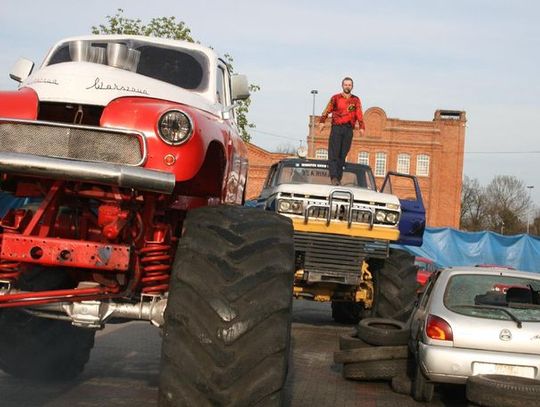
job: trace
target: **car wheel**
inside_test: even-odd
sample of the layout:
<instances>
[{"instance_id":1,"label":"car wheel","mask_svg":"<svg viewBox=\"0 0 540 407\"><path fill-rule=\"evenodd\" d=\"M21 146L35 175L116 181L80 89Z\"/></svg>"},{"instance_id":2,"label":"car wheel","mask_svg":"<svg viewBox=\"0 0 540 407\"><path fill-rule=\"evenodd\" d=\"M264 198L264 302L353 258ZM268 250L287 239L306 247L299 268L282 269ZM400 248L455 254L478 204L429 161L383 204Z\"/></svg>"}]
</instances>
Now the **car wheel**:
<instances>
[{"instance_id":1,"label":"car wheel","mask_svg":"<svg viewBox=\"0 0 540 407\"><path fill-rule=\"evenodd\" d=\"M432 400L434 393L434 384L429 382L424 375L419 364L417 363L415 374L412 385L412 389L413 397L416 401L430 402Z\"/></svg>"},{"instance_id":2,"label":"car wheel","mask_svg":"<svg viewBox=\"0 0 540 407\"><path fill-rule=\"evenodd\" d=\"M367 318L362 320L361 320L356 328L358 337L368 343L381 346L393 346L406 345L410 334L410 329L407 324L393 319L373 318Z\"/></svg>"},{"instance_id":3,"label":"car wheel","mask_svg":"<svg viewBox=\"0 0 540 407\"><path fill-rule=\"evenodd\" d=\"M283 389L288 368L294 263L293 229L290 220L279 215L256 209L230 206L204 207L187 213L173 268L165 319L160 382L159 406L250 406L254 405L279 406L284 398Z\"/></svg>"},{"instance_id":4,"label":"car wheel","mask_svg":"<svg viewBox=\"0 0 540 407\"><path fill-rule=\"evenodd\" d=\"M466 396L469 401L482 405L493 407L531 407L539 405L540 393L540 381L527 378L503 375L497 375L487 374L483 375L472 376L468 380L466 386Z\"/></svg>"}]
</instances>

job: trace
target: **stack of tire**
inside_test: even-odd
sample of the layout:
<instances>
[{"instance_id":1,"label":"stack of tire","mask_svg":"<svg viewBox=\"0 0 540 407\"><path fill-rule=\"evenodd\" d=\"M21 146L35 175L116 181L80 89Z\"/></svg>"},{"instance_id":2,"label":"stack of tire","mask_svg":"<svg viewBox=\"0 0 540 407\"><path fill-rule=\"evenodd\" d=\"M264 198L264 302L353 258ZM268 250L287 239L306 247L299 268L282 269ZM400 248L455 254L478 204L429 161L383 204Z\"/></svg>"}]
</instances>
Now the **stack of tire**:
<instances>
[{"instance_id":1,"label":"stack of tire","mask_svg":"<svg viewBox=\"0 0 540 407\"><path fill-rule=\"evenodd\" d=\"M334 361L343 365L342 374L345 379L354 380L391 380L395 377L406 375L410 368L409 364L407 343L409 338L410 330L407 324L398 320L378 318L367 318L360 321L352 334L342 335L339 340L339 346L340 350L334 353Z\"/></svg>"}]
</instances>

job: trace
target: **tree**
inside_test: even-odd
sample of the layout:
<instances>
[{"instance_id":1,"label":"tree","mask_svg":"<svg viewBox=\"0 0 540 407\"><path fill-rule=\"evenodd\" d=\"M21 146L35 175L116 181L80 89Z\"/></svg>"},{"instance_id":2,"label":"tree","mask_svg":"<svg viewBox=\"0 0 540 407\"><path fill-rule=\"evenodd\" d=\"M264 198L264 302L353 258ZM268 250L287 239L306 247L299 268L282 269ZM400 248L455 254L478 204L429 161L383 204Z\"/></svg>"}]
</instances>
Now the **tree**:
<instances>
[{"instance_id":1,"label":"tree","mask_svg":"<svg viewBox=\"0 0 540 407\"><path fill-rule=\"evenodd\" d=\"M115 34L138 35L150 36L191 42L195 42L190 30L183 21L177 21L174 16L166 17L152 18L147 24L143 24L140 19L125 18L123 9L117 9L116 14L112 16L108 15L106 24L101 24L97 26L92 26L92 34ZM247 117L251 100L249 98L243 101L237 101L236 117L240 135L244 141L249 142L251 138L249 131L250 128L255 128L255 124L249 122ZM233 72L233 58L228 54L224 54L224 58L231 72ZM253 92L260 90L260 86L251 84L250 91Z\"/></svg>"},{"instance_id":2,"label":"tree","mask_svg":"<svg viewBox=\"0 0 540 407\"><path fill-rule=\"evenodd\" d=\"M488 201L487 201L484 189L477 179L470 179L469 177L465 176L462 187L462 198L460 220L461 228L471 231L478 231L486 229L488 226Z\"/></svg>"},{"instance_id":3,"label":"tree","mask_svg":"<svg viewBox=\"0 0 540 407\"><path fill-rule=\"evenodd\" d=\"M485 187L481 186L477 179L464 178L462 189L462 199L460 223L462 229L472 231L489 230L505 234L512 234L523 233L526 229L527 218L533 207L532 203L524 183L517 178L512 176L499 175L493 178L491 182ZM531 232L536 230L535 218Z\"/></svg>"},{"instance_id":4,"label":"tree","mask_svg":"<svg viewBox=\"0 0 540 407\"><path fill-rule=\"evenodd\" d=\"M489 205L489 214L491 226L504 224L504 233L509 234L524 233L528 215L533 206L524 182L513 176L498 175L494 177L492 181L486 186L486 195Z\"/></svg>"}]
</instances>

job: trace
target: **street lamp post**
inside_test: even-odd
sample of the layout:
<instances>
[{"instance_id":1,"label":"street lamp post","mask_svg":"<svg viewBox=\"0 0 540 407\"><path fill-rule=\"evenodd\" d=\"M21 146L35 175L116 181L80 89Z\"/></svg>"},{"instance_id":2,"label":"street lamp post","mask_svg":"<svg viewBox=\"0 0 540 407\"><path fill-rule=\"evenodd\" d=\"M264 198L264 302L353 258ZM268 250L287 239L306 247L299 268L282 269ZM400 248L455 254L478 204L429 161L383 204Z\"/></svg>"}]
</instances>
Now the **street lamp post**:
<instances>
[{"instance_id":1,"label":"street lamp post","mask_svg":"<svg viewBox=\"0 0 540 407\"><path fill-rule=\"evenodd\" d=\"M527 215L527 234L531 233L530 232L530 220L531 208L529 208ZM529 195L529 202L531 202L531 194L532 190L534 187L534 185L527 185L526 188L528 189Z\"/></svg>"},{"instance_id":2,"label":"street lamp post","mask_svg":"<svg viewBox=\"0 0 540 407\"><path fill-rule=\"evenodd\" d=\"M318 95L318 90L315 89L310 91L313 96L313 100L312 111L310 127L310 131L311 151L312 158L315 158L315 143L314 139L315 139L314 127L315 107L315 100L317 93Z\"/></svg>"}]
</instances>

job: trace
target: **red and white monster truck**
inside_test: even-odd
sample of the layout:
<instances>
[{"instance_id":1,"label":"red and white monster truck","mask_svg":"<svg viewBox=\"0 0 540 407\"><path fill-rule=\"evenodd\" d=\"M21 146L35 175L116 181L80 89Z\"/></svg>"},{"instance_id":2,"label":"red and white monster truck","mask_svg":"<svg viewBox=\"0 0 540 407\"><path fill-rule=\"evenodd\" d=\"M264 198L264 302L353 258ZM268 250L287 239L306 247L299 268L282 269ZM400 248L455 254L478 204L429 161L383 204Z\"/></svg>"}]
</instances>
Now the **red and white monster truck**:
<instances>
[{"instance_id":1,"label":"red and white monster truck","mask_svg":"<svg viewBox=\"0 0 540 407\"><path fill-rule=\"evenodd\" d=\"M231 74L225 62L210 49L190 43L141 36L81 36L64 40L52 47L41 67L32 73L33 62L19 59L10 76L21 84L18 90L0 92L0 189L25 203L9 210L0 220L0 368L11 375L27 378L70 378L82 371L93 345L95 331L109 322L146 320L163 329L159 405L221 406L279 405L287 369L294 256L291 221L283 217L242 206L247 169L246 150L235 123L234 101L249 97L246 77Z\"/></svg>"}]
</instances>

